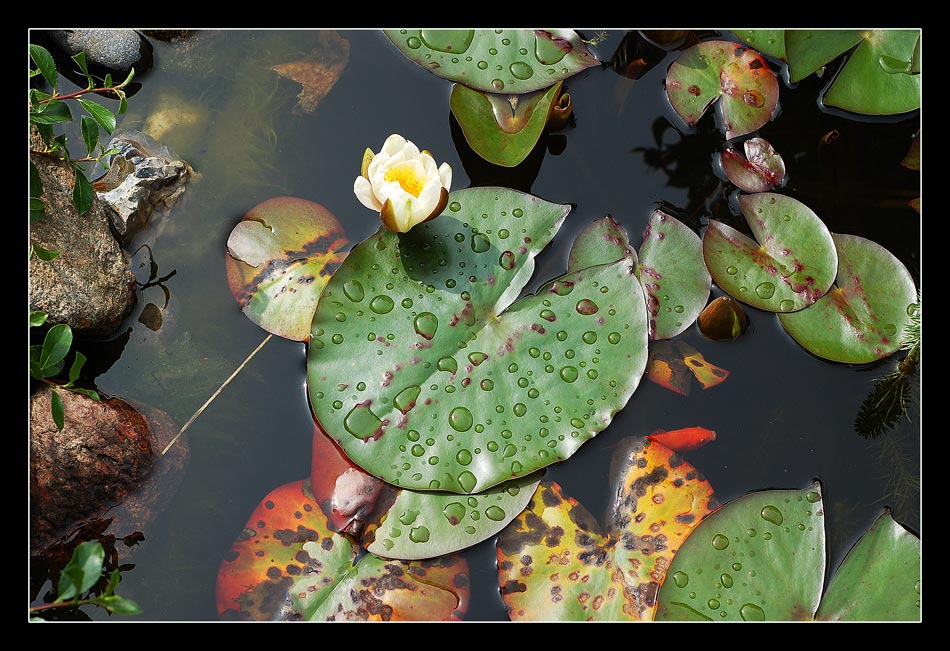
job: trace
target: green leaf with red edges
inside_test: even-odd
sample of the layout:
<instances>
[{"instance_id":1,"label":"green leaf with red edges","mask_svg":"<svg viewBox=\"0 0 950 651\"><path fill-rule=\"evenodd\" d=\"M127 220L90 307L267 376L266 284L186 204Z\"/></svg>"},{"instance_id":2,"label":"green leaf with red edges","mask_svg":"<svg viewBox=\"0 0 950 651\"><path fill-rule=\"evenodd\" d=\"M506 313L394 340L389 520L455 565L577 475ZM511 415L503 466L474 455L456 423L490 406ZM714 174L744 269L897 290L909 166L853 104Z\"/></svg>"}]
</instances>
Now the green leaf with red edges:
<instances>
[{"instance_id":1,"label":"green leaf with red edges","mask_svg":"<svg viewBox=\"0 0 950 651\"><path fill-rule=\"evenodd\" d=\"M569 457L584 442L605 428L634 392L647 361L646 311L630 258L575 271L543 285L537 293L514 302L532 275L535 257L553 237L570 209L508 188L480 187L452 192L445 213L401 235L382 229L352 249L327 286L316 309L308 355L308 391L314 416L351 459L366 471L400 487L473 494Z\"/></svg>"},{"instance_id":2,"label":"green leaf with red edges","mask_svg":"<svg viewBox=\"0 0 950 651\"><path fill-rule=\"evenodd\" d=\"M731 30L734 35L748 45L761 53L774 58L782 60L786 60L785 41L785 30L753 29L746 29L744 30Z\"/></svg>"},{"instance_id":3,"label":"green leaf with red edges","mask_svg":"<svg viewBox=\"0 0 950 651\"><path fill-rule=\"evenodd\" d=\"M368 551L388 558L411 559L430 558L452 553L474 545L496 534L523 510L540 481L540 473L505 482L478 494L463 497L453 493L400 489L382 481L355 466L317 425L314 432L313 458L311 479L315 498L328 518L332 529L353 534ZM464 457L460 461L472 462Z\"/></svg>"},{"instance_id":4,"label":"green leaf with red edges","mask_svg":"<svg viewBox=\"0 0 950 651\"><path fill-rule=\"evenodd\" d=\"M715 386L726 380L730 372L707 361L701 353L684 341L662 341L651 344L646 373L647 379L682 395L689 395L693 377L706 389Z\"/></svg>"},{"instance_id":5,"label":"green leaf with red edges","mask_svg":"<svg viewBox=\"0 0 950 651\"><path fill-rule=\"evenodd\" d=\"M603 529L583 506L564 494L559 484L543 482L525 511L501 533L497 541L498 579L502 596L512 620L648 620L653 618L657 592L666 577L667 568L693 527L715 507L712 488L699 472L676 453L655 442L642 438L629 438L618 452L621 461L612 479L611 494L617 495Z\"/></svg>"},{"instance_id":6,"label":"green leaf with red edges","mask_svg":"<svg viewBox=\"0 0 950 651\"><path fill-rule=\"evenodd\" d=\"M766 60L756 51L728 41L705 41L686 50L670 65L665 82L667 95L675 112L691 127L695 125L712 103L718 100L722 128L728 140L750 133L767 124L774 114L778 103L779 87L777 79Z\"/></svg>"},{"instance_id":7,"label":"green leaf with red edges","mask_svg":"<svg viewBox=\"0 0 950 651\"><path fill-rule=\"evenodd\" d=\"M578 34L572 30L556 29L488 29L466 30L426 29L390 29L383 31L396 47L411 60L437 76L464 84L471 88L490 93L522 94L544 88L600 63L590 52Z\"/></svg>"},{"instance_id":8,"label":"green leaf with red edges","mask_svg":"<svg viewBox=\"0 0 950 651\"><path fill-rule=\"evenodd\" d=\"M609 215L593 222L582 231L575 239L569 254L568 263L568 271L570 272L597 265L609 263L630 256L635 264L638 260L636 251L630 244L625 229Z\"/></svg>"},{"instance_id":9,"label":"green leaf with red edges","mask_svg":"<svg viewBox=\"0 0 950 651\"><path fill-rule=\"evenodd\" d=\"M706 304L711 288L711 278L705 266L700 238L680 221L658 208L653 213L644 231L636 271L644 290L648 313L649 334L652 340L670 339L685 331L696 319Z\"/></svg>"},{"instance_id":10,"label":"green leaf with red edges","mask_svg":"<svg viewBox=\"0 0 950 651\"><path fill-rule=\"evenodd\" d=\"M716 432L702 427L690 427L669 431L659 429L648 435L648 438L676 452L685 452L695 450L716 439Z\"/></svg>"},{"instance_id":11,"label":"green leaf with red edges","mask_svg":"<svg viewBox=\"0 0 950 651\"><path fill-rule=\"evenodd\" d=\"M230 288L245 314L256 324L271 333L296 341L309 340L311 322L320 295L330 276L343 260L349 243L339 222L326 208L313 202L292 197L277 197L265 201L251 209L230 233L227 246L226 269Z\"/></svg>"},{"instance_id":12,"label":"green leaf with red edges","mask_svg":"<svg viewBox=\"0 0 950 651\"><path fill-rule=\"evenodd\" d=\"M514 167L520 164L531 152L548 126L566 121L572 110L570 95L560 93L563 85L560 81L549 88L521 95L510 95L484 92L472 89L462 84L454 84L450 98L450 107L460 126L467 143L484 159L496 165Z\"/></svg>"},{"instance_id":13,"label":"green leaf with red edges","mask_svg":"<svg viewBox=\"0 0 950 651\"><path fill-rule=\"evenodd\" d=\"M785 177L785 166L782 157L777 153L769 142L762 138L752 138L744 142L745 157L732 148L728 148L721 153L721 163L723 171L731 182L741 189L752 193L765 192L784 185Z\"/></svg>"},{"instance_id":14,"label":"green leaf with red edges","mask_svg":"<svg viewBox=\"0 0 950 651\"><path fill-rule=\"evenodd\" d=\"M832 234L838 262L835 286L813 305L796 313L779 315L783 327L798 343L817 356L834 361L858 364L876 361L897 351L900 347L902 334L910 322L917 291L912 277L904 265L892 254L878 244L859 236Z\"/></svg>"},{"instance_id":15,"label":"green leaf with red edges","mask_svg":"<svg viewBox=\"0 0 950 651\"><path fill-rule=\"evenodd\" d=\"M253 512L245 528L229 551L219 570L216 588L216 599L219 616L224 619L261 620L336 619L341 620L460 619L467 607L469 588L468 570L464 559L453 556L422 562L387 561L368 553L355 564L358 548L348 537L329 530L327 520L310 490L310 481L302 480L279 487L266 496Z\"/></svg>"},{"instance_id":16,"label":"green leaf with red edges","mask_svg":"<svg viewBox=\"0 0 950 651\"><path fill-rule=\"evenodd\" d=\"M657 620L769 621L811 620L819 604L825 573L825 533L821 488L817 482L804 490L773 490L754 492L726 504L699 523L674 558L658 596Z\"/></svg>"},{"instance_id":17,"label":"green leaf with red edges","mask_svg":"<svg viewBox=\"0 0 950 651\"><path fill-rule=\"evenodd\" d=\"M921 97L921 80L917 47L920 39L920 29L902 30L786 30L786 44L791 82L797 82L857 45L823 93L822 100L824 104L861 114L874 115L897 114L919 109Z\"/></svg>"},{"instance_id":18,"label":"green leaf with red edges","mask_svg":"<svg viewBox=\"0 0 950 651\"><path fill-rule=\"evenodd\" d=\"M774 312L793 312L812 304L827 292L833 283L837 266L837 256L830 232L818 216L804 204L790 197L772 193L739 196L740 206L756 240L720 222L711 219L703 238L703 255L708 269L717 285L736 299L757 308Z\"/></svg>"},{"instance_id":19,"label":"green leaf with red edges","mask_svg":"<svg viewBox=\"0 0 950 651\"><path fill-rule=\"evenodd\" d=\"M894 521L889 510L885 510L849 552L830 583L816 614L816 619L827 621L919 621L922 614L920 602L921 558L921 546L919 538Z\"/></svg>"}]
</instances>

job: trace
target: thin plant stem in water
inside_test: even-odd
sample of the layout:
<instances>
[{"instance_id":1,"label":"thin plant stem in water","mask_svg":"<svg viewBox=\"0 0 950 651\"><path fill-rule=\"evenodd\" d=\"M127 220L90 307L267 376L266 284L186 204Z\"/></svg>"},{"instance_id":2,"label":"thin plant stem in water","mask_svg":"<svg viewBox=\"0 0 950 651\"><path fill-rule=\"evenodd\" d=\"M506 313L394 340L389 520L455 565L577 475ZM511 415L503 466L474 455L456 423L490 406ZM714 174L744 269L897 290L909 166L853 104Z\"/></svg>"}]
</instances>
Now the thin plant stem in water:
<instances>
[{"instance_id":1,"label":"thin plant stem in water","mask_svg":"<svg viewBox=\"0 0 950 651\"><path fill-rule=\"evenodd\" d=\"M239 373L274 335L269 333L264 339L244 360L235 370L195 413L186 422L171 441L166 445L161 454L165 455L181 436L191 425L231 382Z\"/></svg>"}]
</instances>

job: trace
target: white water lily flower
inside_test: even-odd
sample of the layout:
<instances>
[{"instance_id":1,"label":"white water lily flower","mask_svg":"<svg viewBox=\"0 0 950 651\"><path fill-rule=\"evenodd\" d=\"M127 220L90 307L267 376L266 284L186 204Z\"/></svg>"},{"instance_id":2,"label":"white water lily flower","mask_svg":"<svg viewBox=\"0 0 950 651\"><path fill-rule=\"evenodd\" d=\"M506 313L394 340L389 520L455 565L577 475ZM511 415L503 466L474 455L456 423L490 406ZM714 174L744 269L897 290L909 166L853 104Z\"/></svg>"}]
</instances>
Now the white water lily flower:
<instances>
[{"instance_id":1,"label":"white water lily flower","mask_svg":"<svg viewBox=\"0 0 950 651\"><path fill-rule=\"evenodd\" d=\"M389 229L396 232L406 232L416 225L438 216L444 209L448 201L452 172L451 167L445 162L438 169L430 152L419 150L416 145L396 133L387 138L381 151L374 155L368 148L365 154L361 174L354 182L354 192L362 204L368 208L379 211L383 224Z\"/></svg>"}]
</instances>

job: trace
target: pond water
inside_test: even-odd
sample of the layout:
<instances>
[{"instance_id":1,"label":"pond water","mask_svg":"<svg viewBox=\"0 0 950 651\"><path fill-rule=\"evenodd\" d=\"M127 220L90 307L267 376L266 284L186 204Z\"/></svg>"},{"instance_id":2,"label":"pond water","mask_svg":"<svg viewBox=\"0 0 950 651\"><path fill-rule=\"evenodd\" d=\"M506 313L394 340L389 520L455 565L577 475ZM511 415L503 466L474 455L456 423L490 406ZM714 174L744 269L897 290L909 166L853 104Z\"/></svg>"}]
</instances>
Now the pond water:
<instances>
[{"instance_id":1,"label":"pond water","mask_svg":"<svg viewBox=\"0 0 950 651\"><path fill-rule=\"evenodd\" d=\"M293 112L299 86L274 74L269 67L301 58L317 45L321 33L241 30L214 34L191 48L155 41L155 60L122 123L137 128L160 107L172 105L180 115L192 110L201 118L164 139L201 174L178 206L130 243L129 252L148 243L160 277L175 272L164 284L170 295L159 330L152 331L137 320L146 303L165 304L160 286L140 290L138 304L117 337L107 342L79 341L75 347L90 356L90 379L101 392L163 409L180 426L267 335L240 312L225 278L225 243L234 224L253 206L273 196L288 195L319 202L337 216L353 244L377 230L379 217L359 204L351 191L365 147L377 150L390 133L402 134L453 167L453 189L496 184L519 188L549 201L575 205L556 239L540 256L528 293L563 272L573 238L590 222L610 214L625 227L636 245L653 209L661 203L697 231L710 217L738 225L723 182L715 175L710 161L725 141L710 114L686 134L666 101L662 79L676 52L655 56L656 64L636 79L595 67L565 81L576 111L572 126L554 135L515 171L489 166L470 151L448 109L451 84L412 64L378 31L340 31L350 44L349 60L338 81L313 113ZM689 461L704 473L722 503L762 488L803 488L816 478L824 485L831 571L886 505L898 522L920 531L920 417L916 400L906 418L876 440L856 433L854 419L877 377L891 370L899 356L867 367L832 363L814 357L788 337L774 315L746 307L750 329L734 342L712 342L693 326L680 337L731 374L721 385L682 396L645 379L612 424L565 462L550 467L546 475L596 515L605 513L610 499L607 477L612 448L624 437L697 425L717 431L718 440L689 454ZM135 567L124 573L119 593L140 603L144 620L213 620L215 581L219 564L258 502L275 487L309 475L313 423L306 394L305 345L273 337L183 436L191 452L180 487L165 512L151 524L137 548L118 550ZM789 181L781 191L806 203L835 232L866 236L894 253L920 282L920 217L906 202L919 195L920 175L898 166L920 124L917 113L886 121L857 121L823 110L816 101L824 82L812 76L791 89L782 83L779 115L759 131L785 158ZM466 550L473 592L468 620L507 619L498 590L493 539ZM612 32L593 50L604 61L620 46L624 33ZM140 251L132 261L143 284L148 278L147 257ZM108 618L102 610L88 609L94 619Z\"/></svg>"}]
</instances>

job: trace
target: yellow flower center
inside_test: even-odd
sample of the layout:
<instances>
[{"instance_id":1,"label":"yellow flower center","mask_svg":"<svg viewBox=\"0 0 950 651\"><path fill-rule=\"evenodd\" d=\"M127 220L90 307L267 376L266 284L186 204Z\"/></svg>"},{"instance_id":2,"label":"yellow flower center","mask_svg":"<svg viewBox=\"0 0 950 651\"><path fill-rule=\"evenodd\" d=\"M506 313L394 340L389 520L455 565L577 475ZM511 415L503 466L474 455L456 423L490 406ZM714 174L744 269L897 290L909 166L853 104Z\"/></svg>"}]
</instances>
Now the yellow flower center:
<instances>
[{"instance_id":1,"label":"yellow flower center","mask_svg":"<svg viewBox=\"0 0 950 651\"><path fill-rule=\"evenodd\" d=\"M398 182L403 190L417 198L425 185L425 180L416 174L414 166L404 163L400 163L388 169L385 173L384 178L386 182Z\"/></svg>"}]
</instances>

